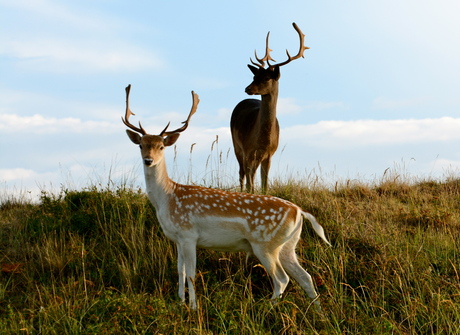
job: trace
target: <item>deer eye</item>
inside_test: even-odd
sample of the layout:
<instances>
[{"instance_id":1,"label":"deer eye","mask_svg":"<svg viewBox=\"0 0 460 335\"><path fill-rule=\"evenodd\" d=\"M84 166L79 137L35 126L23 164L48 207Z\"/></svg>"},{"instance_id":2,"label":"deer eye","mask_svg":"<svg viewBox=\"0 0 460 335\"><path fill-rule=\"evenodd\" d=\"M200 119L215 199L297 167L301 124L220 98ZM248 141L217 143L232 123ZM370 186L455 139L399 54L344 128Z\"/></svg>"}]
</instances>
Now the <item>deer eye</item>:
<instances>
[{"instance_id":1,"label":"deer eye","mask_svg":"<svg viewBox=\"0 0 460 335\"><path fill-rule=\"evenodd\" d=\"M166 148L164 146L160 146L160 150L164 150Z\"/></svg>"}]
</instances>

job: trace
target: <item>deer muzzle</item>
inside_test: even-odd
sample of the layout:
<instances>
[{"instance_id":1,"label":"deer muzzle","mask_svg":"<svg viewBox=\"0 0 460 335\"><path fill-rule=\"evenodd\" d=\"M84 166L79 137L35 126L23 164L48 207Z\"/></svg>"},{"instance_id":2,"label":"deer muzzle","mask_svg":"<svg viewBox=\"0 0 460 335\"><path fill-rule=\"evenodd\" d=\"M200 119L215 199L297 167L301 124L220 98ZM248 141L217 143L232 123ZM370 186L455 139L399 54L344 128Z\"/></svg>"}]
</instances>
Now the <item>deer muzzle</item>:
<instances>
[{"instance_id":1,"label":"deer muzzle","mask_svg":"<svg viewBox=\"0 0 460 335\"><path fill-rule=\"evenodd\" d=\"M144 164L149 167L153 164L153 159L149 158L145 158L144 160Z\"/></svg>"},{"instance_id":2,"label":"deer muzzle","mask_svg":"<svg viewBox=\"0 0 460 335\"><path fill-rule=\"evenodd\" d=\"M247 86L245 90L245 92L249 95L254 95L255 93L253 89L253 85L252 84L248 86Z\"/></svg>"}]
</instances>

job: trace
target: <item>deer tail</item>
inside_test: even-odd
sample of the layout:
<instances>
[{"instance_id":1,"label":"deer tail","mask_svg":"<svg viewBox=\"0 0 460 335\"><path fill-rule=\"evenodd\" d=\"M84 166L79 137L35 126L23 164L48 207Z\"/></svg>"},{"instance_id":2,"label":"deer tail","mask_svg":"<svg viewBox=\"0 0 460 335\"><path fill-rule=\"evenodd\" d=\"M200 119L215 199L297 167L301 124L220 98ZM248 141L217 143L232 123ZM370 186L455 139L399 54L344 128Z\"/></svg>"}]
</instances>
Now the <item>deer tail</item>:
<instances>
[{"instance_id":1,"label":"deer tail","mask_svg":"<svg viewBox=\"0 0 460 335\"><path fill-rule=\"evenodd\" d=\"M313 228L318 235L330 246L332 245L330 243L325 236L323 227L318 223L315 217L311 214L307 212L303 211L301 211L302 215L309 220Z\"/></svg>"}]
</instances>

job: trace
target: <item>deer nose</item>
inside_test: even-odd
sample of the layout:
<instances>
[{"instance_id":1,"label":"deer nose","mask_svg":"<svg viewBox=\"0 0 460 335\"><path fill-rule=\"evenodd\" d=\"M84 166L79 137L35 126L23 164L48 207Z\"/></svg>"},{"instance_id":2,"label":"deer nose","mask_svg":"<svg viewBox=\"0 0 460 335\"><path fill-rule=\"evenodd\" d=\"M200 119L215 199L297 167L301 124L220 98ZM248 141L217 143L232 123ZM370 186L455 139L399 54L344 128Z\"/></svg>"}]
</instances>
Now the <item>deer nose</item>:
<instances>
[{"instance_id":1,"label":"deer nose","mask_svg":"<svg viewBox=\"0 0 460 335\"><path fill-rule=\"evenodd\" d=\"M246 87L245 92L246 93L250 95L251 95L253 94L252 89L252 85L248 85L250 86Z\"/></svg>"},{"instance_id":2,"label":"deer nose","mask_svg":"<svg viewBox=\"0 0 460 335\"><path fill-rule=\"evenodd\" d=\"M149 158L145 158L144 160L144 164L147 166L151 166L153 162L153 159Z\"/></svg>"}]
</instances>

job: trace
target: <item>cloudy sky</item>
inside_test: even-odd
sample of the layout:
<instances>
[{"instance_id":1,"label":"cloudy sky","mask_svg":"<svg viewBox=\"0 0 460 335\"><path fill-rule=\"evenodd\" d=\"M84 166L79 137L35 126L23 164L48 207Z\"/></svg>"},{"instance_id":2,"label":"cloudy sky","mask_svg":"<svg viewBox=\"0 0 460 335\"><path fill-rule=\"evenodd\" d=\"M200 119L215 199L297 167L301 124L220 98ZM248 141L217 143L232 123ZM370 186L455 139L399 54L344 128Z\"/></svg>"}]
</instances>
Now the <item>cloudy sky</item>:
<instances>
[{"instance_id":1,"label":"cloudy sky","mask_svg":"<svg viewBox=\"0 0 460 335\"><path fill-rule=\"evenodd\" d=\"M381 178L387 169L422 178L440 178L457 173L460 166L460 2L453 0L299 1L161 1L90 0L74 1L40 0L0 0L0 194L82 187L95 184L122 183L144 186L139 151L129 140L120 119L125 107L125 86L132 84L131 109L150 133L159 133L169 120L174 128L186 117L191 105L191 89L199 94L201 102L189 128L167 153L170 175L176 180L214 186L237 183L238 169L230 140L229 119L234 106L247 96L243 91L253 78L246 65L256 49L263 54L266 33L271 30L270 43L273 59L284 61L286 48L296 53L299 39L291 24L295 21L306 35L305 44L310 47L304 56L281 69L278 117L281 128L280 146L273 159L271 178L319 178L330 182L355 178L373 180Z\"/></svg>"}]
</instances>

